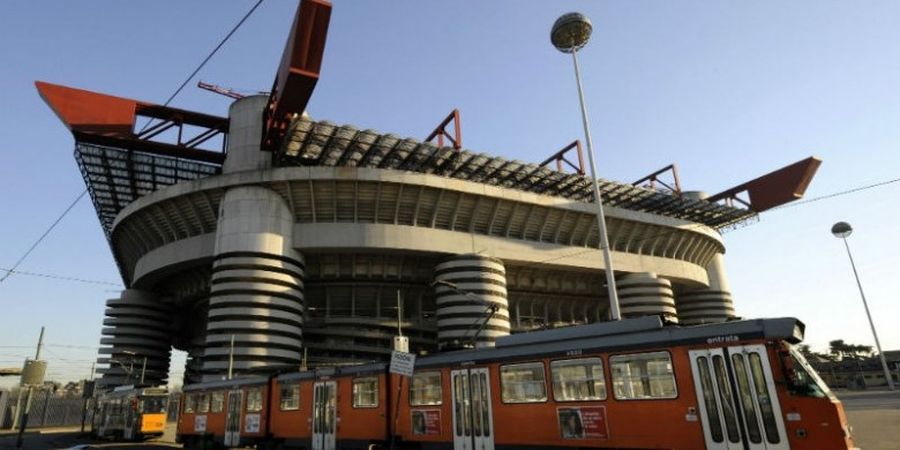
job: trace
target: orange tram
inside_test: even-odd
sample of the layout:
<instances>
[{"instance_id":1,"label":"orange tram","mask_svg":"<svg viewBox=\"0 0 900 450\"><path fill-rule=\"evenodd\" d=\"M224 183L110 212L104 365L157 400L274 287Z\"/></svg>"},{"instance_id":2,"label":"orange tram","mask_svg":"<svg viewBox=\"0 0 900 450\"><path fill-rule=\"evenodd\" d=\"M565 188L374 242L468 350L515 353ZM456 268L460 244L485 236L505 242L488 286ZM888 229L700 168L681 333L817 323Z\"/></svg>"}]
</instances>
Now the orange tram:
<instances>
[{"instance_id":1,"label":"orange tram","mask_svg":"<svg viewBox=\"0 0 900 450\"><path fill-rule=\"evenodd\" d=\"M177 438L188 448L255 446L260 449L309 449L316 450L382 448L477 450L542 448L689 449L854 449L842 406L794 346L803 339L804 324L793 318L747 320L687 327L663 324L656 316L507 336L497 340L496 347L448 352L418 358L412 378L391 374L384 363L334 367L185 386Z\"/></svg>"}]
</instances>

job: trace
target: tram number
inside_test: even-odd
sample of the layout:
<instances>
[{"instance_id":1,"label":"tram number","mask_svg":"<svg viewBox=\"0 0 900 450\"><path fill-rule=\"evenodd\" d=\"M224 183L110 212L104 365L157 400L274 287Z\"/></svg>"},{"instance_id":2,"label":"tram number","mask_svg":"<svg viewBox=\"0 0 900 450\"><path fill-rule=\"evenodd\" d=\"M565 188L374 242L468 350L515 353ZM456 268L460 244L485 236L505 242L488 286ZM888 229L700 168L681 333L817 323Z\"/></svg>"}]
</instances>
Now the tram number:
<instances>
[{"instance_id":1,"label":"tram number","mask_svg":"<svg viewBox=\"0 0 900 450\"><path fill-rule=\"evenodd\" d=\"M580 356L583 354L583 350L579 349L574 349L576 350L570 350L566 351L566 356L572 357L575 356Z\"/></svg>"}]
</instances>

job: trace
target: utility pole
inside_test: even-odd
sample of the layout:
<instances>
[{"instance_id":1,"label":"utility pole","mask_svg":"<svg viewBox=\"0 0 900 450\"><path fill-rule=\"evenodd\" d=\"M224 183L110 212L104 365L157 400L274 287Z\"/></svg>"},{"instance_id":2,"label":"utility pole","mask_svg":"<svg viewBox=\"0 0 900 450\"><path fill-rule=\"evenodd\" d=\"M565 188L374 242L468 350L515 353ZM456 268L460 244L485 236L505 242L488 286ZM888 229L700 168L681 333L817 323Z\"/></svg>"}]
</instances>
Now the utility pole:
<instances>
[{"instance_id":1,"label":"utility pole","mask_svg":"<svg viewBox=\"0 0 900 450\"><path fill-rule=\"evenodd\" d=\"M39 360L43 345L43 340L45 329L42 325L41 329L35 355L35 360Z\"/></svg>"},{"instance_id":2,"label":"utility pole","mask_svg":"<svg viewBox=\"0 0 900 450\"><path fill-rule=\"evenodd\" d=\"M89 396L87 391L90 382L90 393L93 394L93 381L95 369L95 362L92 362L89 378L84 382L82 391L83 401L82 415L81 426L81 433L84 433L85 429L86 418L88 409L88 403L89 399L92 395Z\"/></svg>"},{"instance_id":3,"label":"utility pole","mask_svg":"<svg viewBox=\"0 0 900 450\"><path fill-rule=\"evenodd\" d=\"M397 322L398 336L402 336L402 305L400 289L398 287L397 292Z\"/></svg>"},{"instance_id":4,"label":"utility pole","mask_svg":"<svg viewBox=\"0 0 900 450\"><path fill-rule=\"evenodd\" d=\"M19 429L16 444L16 449L21 449L23 445L23 438L25 430L27 426L32 398L33 385L43 383L43 373L46 369L46 364L39 360L42 349L45 328L42 325L36 349L35 358L30 365L26 358L25 368L23 369L22 384L27 384L27 390L25 407L22 414L22 418L19 425ZM31 375L37 370L37 377ZM39 366L43 365L43 369Z\"/></svg>"},{"instance_id":5,"label":"utility pole","mask_svg":"<svg viewBox=\"0 0 900 450\"><path fill-rule=\"evenodd\" d=\"M232 333L230 341L230 345L228 365L227 379L230 380L232 379L233 366L233 362L234 344L235 337Z\"/></svg>"}]
</instances>

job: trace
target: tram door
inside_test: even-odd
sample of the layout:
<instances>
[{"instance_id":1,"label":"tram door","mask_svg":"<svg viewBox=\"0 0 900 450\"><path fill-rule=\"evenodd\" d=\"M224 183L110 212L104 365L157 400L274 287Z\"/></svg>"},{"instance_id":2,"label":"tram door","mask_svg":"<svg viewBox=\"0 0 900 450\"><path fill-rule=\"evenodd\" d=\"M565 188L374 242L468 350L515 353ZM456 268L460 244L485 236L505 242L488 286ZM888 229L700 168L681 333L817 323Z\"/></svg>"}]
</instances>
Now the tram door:
<instances>
[{"instance_id":1,"label":"tram door","mask_svg":"<svg viewBox=\"0 0 900 450\"><path fill-rule=\"evenodd\" d=\"M454 450L494 450L494 441L492 415L490 378L488 368L451 370L454 446Z\"/></svg>"},{"instance_id":2,"label":"tram door","mask_svg":"<svg viewBox=\"0 0 900 450\"><path fill-rule=\"evenodd\" d=\"M744 448L774 450L789 449L785 428L765 345L747 345L689 351L693 376L707 450L727 450Z\"/></svg>"},{"instance_id":3,"label":"tram door","mask_svg":"<svg viewBox=\"0 0 900 450\"><path fill-rule=\"evenodd\" d=\"M228 393L225 428L224 445L228 447L233 446L238 446L240 441L241 423L241 414L243 394L239 389Z\"/></svg>"},{"instance_id":4,"label":"tram door","mask_svg":"<svg viewBox=\"0 0 900 450\"><path fill-rule=\"evenodd\" d=\"M125 409L123 431L123 439L130 440L134 438L133 431L134 433L134 424L136 412L135 409L135 404L136 400L132 400L126 397L125 402Z\"/></svg>"},{"instance_id":5,"label":"tram door","mask_svg":"<svg viewBox=\"0 0 900 450\"><path fill-rule=\"evenodd\" d=\"M335 381L314 382L313 403L312 434L312 450L336 450L336 396L337 390Z\"/></svg>"}]
</instances>

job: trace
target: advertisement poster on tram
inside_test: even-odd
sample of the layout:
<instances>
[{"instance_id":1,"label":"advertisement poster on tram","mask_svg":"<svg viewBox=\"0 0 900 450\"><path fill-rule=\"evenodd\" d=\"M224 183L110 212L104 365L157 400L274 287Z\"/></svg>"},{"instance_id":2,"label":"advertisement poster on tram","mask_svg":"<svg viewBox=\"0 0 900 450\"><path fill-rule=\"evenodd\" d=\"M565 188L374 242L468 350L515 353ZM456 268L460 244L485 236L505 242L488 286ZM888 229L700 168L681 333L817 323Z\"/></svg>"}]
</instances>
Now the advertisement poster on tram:
<instances>
[{"instance_id":1,"label":"advertisement poster on tram","mask_svg":"<svg viewBox=\"0 0 900 450\"><path fill-rule=\"evenodd\" d=\"M194 432L205 432L207 428L207 415L196 415L194 418Z\"/></svg>"},{"instance_id":2,"label":"advertisement poster on tram","mask_svg":"<svg viewBox=\"0 0 900 450\"><path fill-rule=\"evenodd\" d=\"M258 433L260 430L260 414L247 414L245 418L245 428L244 432L249 433Z\"/></svg>"},{"instance_id":3,"label":"advertisement poster on tram","mask_svg":"<svg viewBox=\"0 0 900 450\"><path fill-rule=\"evenodd\" d=\"M441 434L441 410L412 410L412 430L414 435L427 436L436 436Z\"/></svg>"},{"instance_id":4,"label":"advertisement poster on tram","mask_svg":"<svg viewBox=\"0 0 900 450\"><path fill-rule=\"evenodd\" d=\"M558 408L558 418L560 431L562 439L602 439L608 437L608 432L606 420L605 407L580 407Z\"/></svg>"}]
</instances>

